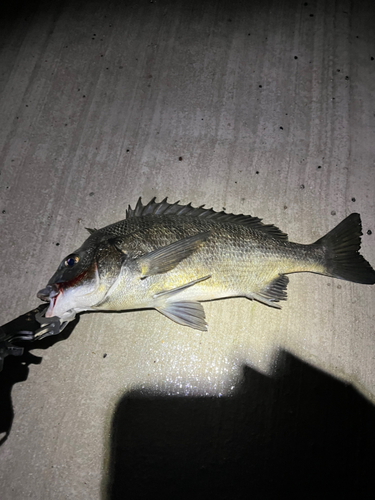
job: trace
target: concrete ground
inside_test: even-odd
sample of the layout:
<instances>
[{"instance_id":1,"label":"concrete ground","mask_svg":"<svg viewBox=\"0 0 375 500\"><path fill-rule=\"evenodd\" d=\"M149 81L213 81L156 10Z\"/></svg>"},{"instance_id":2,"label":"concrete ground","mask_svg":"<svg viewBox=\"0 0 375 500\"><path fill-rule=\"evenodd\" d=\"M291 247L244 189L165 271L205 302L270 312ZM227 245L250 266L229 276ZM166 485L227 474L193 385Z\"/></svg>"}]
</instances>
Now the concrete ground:
<instances>
[{"instance_id":1,"label":"concrete ground","mask_svg":"<svg viewBox=\"0 0 375 500\"><path fill-rule=\"evenodd\" d=\"M218 210L255 215L287 232L292 241L310 244L352 212L361 213L363 228L362 255L375 266L375 5L373 1L289 0L235 1L65 1L34 1L2 13L0 46L0 119L1 325L40 304L35 293L45 286L62 258L80 245L88 235L84 227L101 227L123 218L128 204L134 205L140 195L145 203L154 197L213 207ZM337 380L337 387L351 387L370 413L375 401L375 288L310 274L291 275L287 300L279 311L243 298L205 303L209 332L200 332L175 324L154 310L115 314L84 314L68 338L44 350L35 348L31 353L44 359L23 366L23 375L11 384L2 412L8 411L2 431L10 434L0 447L0 494L1 500L121 498L110 485L111 449L114 445L113 418L126 395L191 398L234 397L243 380L244 366L272 380L276 370L282 377L282 358L287 355L322 374L321 395L328 380ZM258 407L273 408L260 391L253 394ZM303 408L303 387L299 389L297 409ZM208 425L219 425L211 412ZM4 369L16 361L7 358Z\"/></svg>"}]
</instances>

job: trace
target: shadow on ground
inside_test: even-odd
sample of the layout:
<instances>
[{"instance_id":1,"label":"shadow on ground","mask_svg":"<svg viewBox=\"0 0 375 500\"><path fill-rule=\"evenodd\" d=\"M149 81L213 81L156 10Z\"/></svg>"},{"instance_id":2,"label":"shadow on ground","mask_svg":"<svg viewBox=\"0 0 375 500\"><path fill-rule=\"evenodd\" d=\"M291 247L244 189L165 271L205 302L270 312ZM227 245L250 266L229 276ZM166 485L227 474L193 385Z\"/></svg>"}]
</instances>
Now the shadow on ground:
<instances>
[{"instance_id":1,"label":"shadow on ground","mask_svg":"<svg viewBox=\"0 0 375 500\"><path fill-rule=\"evenodd\" d=\"M29 350L36 349L46 349L59 342L68 338L78 323L79 317L76 320L68 324L64 331L58 335L31 342L23 341L14 342L16 346L22 347L24 351L22 355L15 357L11 355L6 356L3 360L2 372L0 370L0 446L5 442L10 433L14 416L11 394L14 384L26 381L28 377L30 364L40 364L42 361L42 357L33 355ZM35 317L36 312L40 312L45 308L45 304L41 304L39 307L22 315L1 327L4 334L11 335L24 330L35 332L40 326Z\"/></svg>"},{"instance_id":2,"label":"shadow on ground","mask_svg":"<svg viewBox=\"0 0 375 500\"><path fill-rule=\"evenodd\" d=\"M375 487L373 468L373 452L375 448L375 407L352 388L288 354L284 352L275 376L267 377L245 366L243 383L235 396L216 398L163 397L159 394L145 396L136 391L126 395L119 403L113 420L108 480L104 497L109 500L151 498L156 495L165 499L239 499L246 498L265 499L291 495L295 498L326 498L332 494L336 497L368 498L367 494Z\"/></svg>"}]
</instances>

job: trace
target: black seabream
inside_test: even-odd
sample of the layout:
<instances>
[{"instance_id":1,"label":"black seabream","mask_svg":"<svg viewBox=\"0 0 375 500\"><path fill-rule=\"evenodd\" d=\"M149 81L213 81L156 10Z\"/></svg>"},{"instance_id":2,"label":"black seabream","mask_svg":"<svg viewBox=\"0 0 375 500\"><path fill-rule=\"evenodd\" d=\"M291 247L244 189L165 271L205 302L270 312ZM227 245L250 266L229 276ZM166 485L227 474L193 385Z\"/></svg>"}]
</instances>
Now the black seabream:
<instances>
[{"instance_id":1,"label":"black seabream","mask_svg":"<svg viewBox=\"0 0 375 500\"><path fill-rule=\"evenodd\" d=\"M139 198L135 209L127 208L126 219L97 230L89 229L90 235L83 245L64 259L44 290L38 291L38 297L50 303L45 317L57 316L63 321L71 321L77 313L84 311L115 311L142 308L154 308L176 322L200 330L208 329L201 301L238 296L256 300L270 306L280 308L279 302L287 298L288 273L310 272L359 283L371 285L375 283L375 272L370 265L359 253L362 233L360 215L353 213L327 234L312 244L299 244L288 241L287 235L273 225L264 225L258 217L229 214L191 205L169 204L166 199L156 203L155 198L144 206Z\"/></svg>"}]
</instances>

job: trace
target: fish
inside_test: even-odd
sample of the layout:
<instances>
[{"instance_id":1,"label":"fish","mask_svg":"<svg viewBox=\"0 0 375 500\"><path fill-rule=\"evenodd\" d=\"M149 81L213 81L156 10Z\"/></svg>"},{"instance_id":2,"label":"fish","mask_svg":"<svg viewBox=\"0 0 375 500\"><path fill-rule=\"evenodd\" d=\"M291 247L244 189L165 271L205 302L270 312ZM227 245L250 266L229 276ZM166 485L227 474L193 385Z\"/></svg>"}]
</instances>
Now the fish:
<instances>
[{"instance_id":1,"label":"fish","mask_svg":"<svg viewBox=\"0 0 375 500\"><path fill-rule=\"evenodd\" d=\"M128 207L125 219L100 229L88 229L90 236L78 249L64 258L44 289L37 293L38 298L49 303L45 318L58 317L63 322L72 321L78 313L85 311L120 311L152 308L179 324L203 331L207 330L205 312L201 302L232 297L245 297L275 308L280 308L280 302L287 299L288 273L309 272L357 283L371 285L375 284L375 271L360 253L362 230L360 214L352 213L324 236L311 244L290 243L287 235L274 225L264 224L260 218L248 215L219 212L200 206L184 205L179 202L169 203L166 199L157 203L156 197L144 206L140 197L134 209Z\"/></svg>"}]
</instances>

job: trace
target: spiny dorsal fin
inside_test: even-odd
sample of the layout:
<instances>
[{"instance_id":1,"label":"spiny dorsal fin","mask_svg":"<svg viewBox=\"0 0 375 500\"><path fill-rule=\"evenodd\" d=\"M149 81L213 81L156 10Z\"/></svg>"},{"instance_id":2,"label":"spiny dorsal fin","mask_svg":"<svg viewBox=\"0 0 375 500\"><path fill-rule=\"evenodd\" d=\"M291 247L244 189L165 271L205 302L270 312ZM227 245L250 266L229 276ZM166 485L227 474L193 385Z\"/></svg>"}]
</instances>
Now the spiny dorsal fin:
<instances>
[{"instance_id":1,"label":"spiny dorsal fin","mask_svg":"<svg viewBox=\"0 0 375 500\"><path fill-rule=\"evenodd\" d=\"M186 205L180 205L178 201L172 204L168 203L166 198L160 202L156 202L156 196L148 204L143 205L140 197L134 209L129 206L126 212L126 220L135 217L154 216L169 215L191 217L196 217L214 220L218 222L226 222L250 227L254 229L262 231L279 240L287 241L289 236L273 225L267 225L262 223L260 218L250 216L241 214L237 215L233 214L227 214L225 211L217 212L212 209L204 208L204 205L196 208L192 207L190 203Z\"/></svg>"},{"instance_id":2,"label":"spiny dorsal fin","mask_svg":"<svg viewBox=\"0 0 375 500\"><path fill-rule=\"evenodd\" d=\"M97 230L98 229L86 228L88 227L84 228L90 233L90 235L94 234Z\"/></svg>"}]
</instances>

